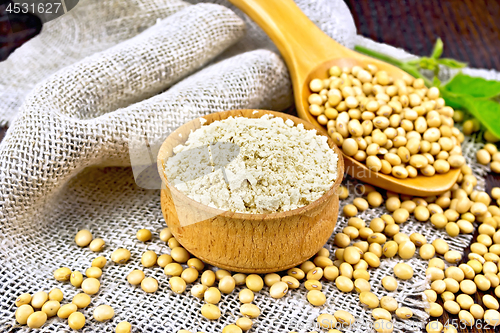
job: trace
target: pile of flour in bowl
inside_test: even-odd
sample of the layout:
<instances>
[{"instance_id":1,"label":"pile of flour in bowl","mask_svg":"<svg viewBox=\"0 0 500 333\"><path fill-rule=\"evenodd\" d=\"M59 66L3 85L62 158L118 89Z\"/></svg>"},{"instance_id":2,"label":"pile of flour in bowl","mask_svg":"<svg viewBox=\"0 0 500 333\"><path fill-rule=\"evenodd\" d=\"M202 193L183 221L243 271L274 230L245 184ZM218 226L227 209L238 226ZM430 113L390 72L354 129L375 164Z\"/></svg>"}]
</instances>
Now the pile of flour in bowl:
<instances>
[{"instance_id":1,"label":"pile of flour in bowl","mask_svg":"<svg viewBox=\"0 0 500 333\"><path fill-rule=\"evenodd\" d=\"M186 143L174 148L174 156L168 159L165 166L166 177L176 188L189 197L203 204L219 209L244 213L270 213L292 210L306 205L318 199L331 188L337 177L338 156L328 145L326 136L318 135L316 130L306 130L302 124L295 126L294 122L270 115L265 115L259 118L232 117L206 125L190 133Z\"/></svg>"}]
</instances>

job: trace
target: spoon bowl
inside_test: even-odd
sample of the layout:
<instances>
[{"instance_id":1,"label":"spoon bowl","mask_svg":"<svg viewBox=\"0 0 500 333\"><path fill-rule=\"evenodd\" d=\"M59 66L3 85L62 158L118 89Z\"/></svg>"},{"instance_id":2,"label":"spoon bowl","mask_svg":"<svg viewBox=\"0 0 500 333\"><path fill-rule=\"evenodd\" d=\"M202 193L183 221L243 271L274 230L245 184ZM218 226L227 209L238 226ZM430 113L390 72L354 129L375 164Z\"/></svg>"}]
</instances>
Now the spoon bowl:
<instances>
[{"instance_id":1,"label":"spoon bowl","mask_svg":"<svg viewBox=\"0 0 500 333\"><path fill-rule=\"evenodd\" d=\"M320 129L325 129L308 110L308 98L311 93L309 89L309 82L315 78L326 79L329 68L336 65L340 67L366 66L372 64L385 71L392 77L396 79L403 79L411 76L404 71L388 63L361 54L345 47L335 41L318 28L297 6L292 0L229 0L236 6L248 15L264 30L277 46L287 65L292 79L296 107L299 117L308 121ZM417 196L431 196L443 193L450 189L456 182L460 173L460 169L451 169L448 173L435 175L430 177L419 175L414 178L401 179L370 170L362 163L344 154L345 168L346 173L365 182L387 190L403 194Z\"/></svg>"},{"instance_id":2,"label":"spoon bowl","mask_svg":"<svg viewBox=\"0 0 500 333\"><path fill-rule=\"evenodd\" d=\"M423 197L437 195L445 192L450 189L457 180L461 169L451 169L447 174L436 174L430 177L419 174L417 177L413 178L400 179L392 176L377 172L372 171L364 164L351 157L343 154L345 166L345 172L355 178L384 189L403 194ZM328 78L328 69L335 65L341 67L348 67L359 66L363 67L368 64L373 64L389 73L393 78L402 79L409 74L394 66L351 51L360 59L348 58L339 58L328 60L320 64L307 75L300 88L300 95L296 94L296 104L297 112L300 118L307 120L318 127L324 128L308 110L309 105L308 98L310 94L309 83L314 78L324 79Z\"/></svg>"}]
</instances>

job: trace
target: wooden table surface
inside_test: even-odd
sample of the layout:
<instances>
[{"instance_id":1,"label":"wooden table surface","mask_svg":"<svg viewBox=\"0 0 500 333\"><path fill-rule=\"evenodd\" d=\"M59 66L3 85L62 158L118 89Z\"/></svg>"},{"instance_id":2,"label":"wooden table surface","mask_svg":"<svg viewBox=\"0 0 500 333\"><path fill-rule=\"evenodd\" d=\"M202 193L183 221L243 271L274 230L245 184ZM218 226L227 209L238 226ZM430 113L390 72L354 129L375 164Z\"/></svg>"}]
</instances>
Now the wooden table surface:
<instances>
[{"instance_id":1,"label":"wooden table surface","mask_svg":"<svg viewBox=\"0 0 500 333\"><path fill-rule=\"evenodd\" d=\"M353 15L359 33L375 40L403 48L415 54L422 55L428 55L431 51L435 39L440 36L443 40L445 47L443 56L457 59L469 63L472 67L500 69L500 5L500 1L496 0L351 0L345 0ZM492 186L500 186L500 178L490 173L486 179L488 193ZM459 332L500 332L500 327L494 330L477 327L472 328L459 328ZM458 320L458 316L449 315L446 311L439 319L443 324L454 319ZM474 296L476 302L482 304L481 298L484 293L478 291ZM7 128L0 128L0 142L4 136ZM463 262L467 262L468 248L463 257ZM477 236L476 232L473 243Z\"/></svg>"},{"instance_id":2,"label":"wooden table surface","mask_svg":"<svg viewBox=\"0 0 500 333\"><path fill-rule=\"evenodd\" d=\"M352 12L357 28L358 33L372 39L405 49L413 54L422 55L429 55L437 37L441 37L444 43L443 57L449 57L469 63L470 67L485 68L500 70L500 1L496 0L344 0Z\"/></svg>"}]
</instances>

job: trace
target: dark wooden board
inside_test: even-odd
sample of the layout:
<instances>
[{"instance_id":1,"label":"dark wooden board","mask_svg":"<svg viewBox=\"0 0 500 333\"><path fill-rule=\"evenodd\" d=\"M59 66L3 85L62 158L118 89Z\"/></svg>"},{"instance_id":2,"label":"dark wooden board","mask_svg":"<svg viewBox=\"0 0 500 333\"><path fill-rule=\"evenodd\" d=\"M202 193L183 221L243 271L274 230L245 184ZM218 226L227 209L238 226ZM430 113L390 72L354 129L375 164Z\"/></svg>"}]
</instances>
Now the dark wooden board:
<instances>
[{"instance_id":1,"label":"dark wooden board","mask_svg":"<svg viewBox=\"0 0 500 333\"><path fill-rule=\"evenodd\" d=\"M358 33L369 38L401 48L418 55L429 55L437 37L441 37L444 43L444 57L449 57L469 63L472 67L493 69L500 70L500 23L500 1L495 0L374 0L344 0L352 12L357 28Z\"/></svg>"}]
</instances>

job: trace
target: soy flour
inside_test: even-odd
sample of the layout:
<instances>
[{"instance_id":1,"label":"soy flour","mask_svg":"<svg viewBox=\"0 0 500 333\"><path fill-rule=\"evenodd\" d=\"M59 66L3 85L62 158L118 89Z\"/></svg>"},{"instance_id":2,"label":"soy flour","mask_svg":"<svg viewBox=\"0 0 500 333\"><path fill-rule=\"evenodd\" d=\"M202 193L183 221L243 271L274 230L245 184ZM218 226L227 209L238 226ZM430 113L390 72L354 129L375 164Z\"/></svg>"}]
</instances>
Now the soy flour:
<instances>
[{"instance_id":1,"label":"soy flour","mask_svg":"<svg viewBox=\"0 0 500 333\"><path fill-rule=\"evenodd\" d=\"M317 134L316 130L306 130L302 124L295 126L292 120L285 121L281 118L265 115L259 118L232 117L206 125L192 132L185 143L174 148L175 155L167 160L165 169L168 181L187 196L201 203L219 209L245 213L267 213L287 211L304 206L318 199L331 188L337 177L337 169L338 155L328 146L326 137Z\"/></svg>"}]
</instances>

